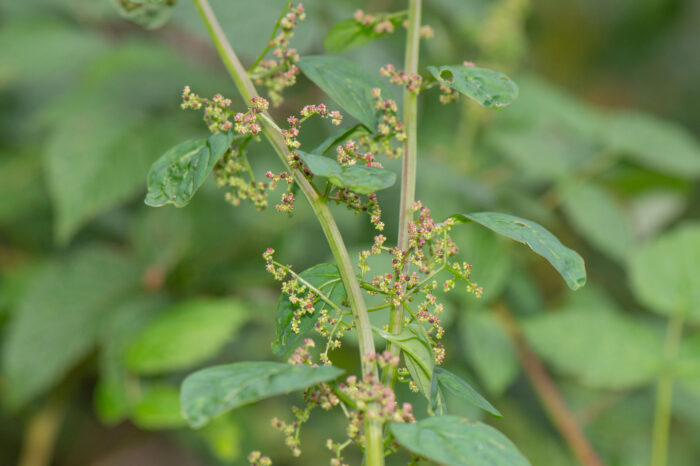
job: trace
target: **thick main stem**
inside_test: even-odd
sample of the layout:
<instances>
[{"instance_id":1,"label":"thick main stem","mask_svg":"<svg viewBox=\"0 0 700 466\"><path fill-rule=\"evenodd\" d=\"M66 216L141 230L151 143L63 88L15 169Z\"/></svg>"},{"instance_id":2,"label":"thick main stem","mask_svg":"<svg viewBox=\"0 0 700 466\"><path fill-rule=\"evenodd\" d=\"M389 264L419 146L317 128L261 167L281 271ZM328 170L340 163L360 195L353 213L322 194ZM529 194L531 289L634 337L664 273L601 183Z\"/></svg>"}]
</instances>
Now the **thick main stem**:
<instances>
[{"instance_id":1,"label":"thick main stem","mask_svg":"<svg viewBox=\"0 0 700 466\"><path fill-rule=\"evenodd\" d=\"M408 228L412 213L412 206L415 201L416 173L417 159L417 93L411 91L406 88L403 95L403 122L406 132L406 138L404 142L404 148L399 220L398 247L404 251L408 249ZM409 0L408 23L406 43L404 71L409 76L418 72L421 13L422 0ZM389 331L397 335L402 330L403 324L403 306L396 306L390 311ZM384 375L384 383L394 384L396 376L396 368L388 368ZM388 349L394 355L400 355L400 348L396 345L389 344Z\"/></svg>"},{"instance_id":2,"label":"thick main stem","mask_svg":"<svg viewBox=\"0 0 700 466\"><path fill-rule=\"evenodd\" d=\"M652 437L651 466L663 466L667 464L669 434L670 427L672 403L673 375L672 364L677 355L682 333L684 317L684 312L678 311L669 319L664 350L664 366L658 380L654 423Z\"/></svg>"},{"instance_id":3,"label":"thick main stem","mask_svg":"<svg viewBox=\"0 0 700 466\"><path fill-rule=\"evenodd\" d=\"M356 327L362 364L362 372L364 376L377 376L376 364L370 362L366 356L376 353L368 313L358 280L354 273L353 266L340 232L327 204L319 195L306 177L299 170L290 168L288 161L289 151L279 129L268 116L262 118L262 131L284 164L292 173L296 182L309 202L321 226L339 270L342 281L345 287ZM254 85L227 39L216 17L207 0L193 0L224 64L236 85L243 99L247 102L258 95ZM384 462L382 424L375 420L367 420L365 424L366 442L365 454L368 466L382 466Z\"/></svg>"}]
</instances>

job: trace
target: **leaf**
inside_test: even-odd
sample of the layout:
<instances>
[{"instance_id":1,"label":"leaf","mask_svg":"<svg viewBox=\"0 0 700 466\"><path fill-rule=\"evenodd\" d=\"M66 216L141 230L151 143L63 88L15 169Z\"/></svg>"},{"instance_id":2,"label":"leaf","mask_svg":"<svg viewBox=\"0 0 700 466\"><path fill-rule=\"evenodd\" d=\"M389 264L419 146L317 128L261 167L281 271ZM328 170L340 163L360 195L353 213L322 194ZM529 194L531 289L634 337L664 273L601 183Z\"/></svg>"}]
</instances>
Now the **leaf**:
<instances>
[{"instance_id":1,"label":"leaf","mask_svg":"<svg viewBox=\"0 0 700 466\"><path fill-rule=\"evenodd\" d=\"M434 357L432 349L423 329L419 325L414 323L404 327L400 333L396 335L386 331L373 327L373 331L388 341L393 343L400 347L404 356L404 362L413 380L424 395L430 400L431 396L431 382L433 374L434 362Z\"/></svg>"},{"instance_id":2,"label":"leaf","mask_svg":"<svg viewBox=\"0 0 700 466\"><path fill-rule=\"evenodd\" d=\"M694 222L684 224L657 238L633 254L630 264L630 279L631 287L637 298L652 310L660 314L671 315L677 312L686 312L689 319L696 322L700 321L700 287L697 282L700 275L700 223Z\"/></svg>"},{"instance_id":3,"label":"leaf","mask_svg":"<svg viewBox=\"0 0 700 466\"><path fill-rule=\"evenodd\" d=\"M177 388L163 383L159 383L148 387L142 397L135 406L131 414L131 418L135 425L142 429L149 430L156 430L180 428L186 425L186 422L182 416L180 406L179 394Z\"/></svg>"},{"instance_id":4,"label":"leaf","mask_svg":"<svg viewBox=\"0 0 700 466\"><path fill-rule=\"evenodd\" d=\"M297 151L304 162L314 175L323 177L328 179L332 184L342 188L346 188L358 194L369 194L393 186L396 180L396 174L388 170L377 167L370 167L363 165L354 165L346 167L342 166L335 160L324 156Z\"/></svg>"},{"instance_id":5,"label":"leaf","mask_svg":"<svg viewBox=\"0 0 700 466\"><path fill-rule=\"evenodd\" d=\"M211 136L207 139L199 139L189 140L172 147L155 162L148 173L148 193L145 200L146 204L153 207L159 207L169 204L179 207L186 206L211 172L218 161L226 152L234 139L242 137L238 136L234 137L231 133L219 133Z\"/></svg>"},{"instance_id":6,"label":"leaf","mask_svg":"<svg viewBox=\"0 0 700 466\"><path fill-rule=\"evenodd\" d=\"M231 339L234 333L247 319L246 311L240 302L227 299L198 298L179 303L161 313L137 334L125 351L124 360L129 370L141 374L158 374L192 367L216 355L225 343Z\"/></svg>"},{"instance_id":7,"label":"leaf","mask_svg":"<svg viewBox=\"0 0 700 466\"><path fill-rule=\"evenodd\" d=\"M465 354L487 391L495 396L499 396L512 384L519 373L520 368L515 349L511 340L506 333L499 321L488 311L473 311L463 316L461 323L461 335Z\"/></svg>"},{"instance_id":8,"label":"leaf","mask_svg":"<svg viewBox=\"0 0 700 466\"><path fill-rule=\"evenodd\" d=\"M369 128L375 129L377 125L377 117L375 109L375 101L371 94L373 88L381 88L385 99L391 95L379 78L366 72L355 63L338 57L326 56L307 56L301 58L296 64L307 77L317 85L334 101L347 112Z\"/></svg>"},{"instance_id":9,"label":"leaf","mask_svg":"<svg viewBox=\"0 0 700 466\"><path fill-rule=\"evenodd\" d=\"M312 150L311 154L321 155L325 154L330 149L350 139L360 135L368 134L370 131L362 124L357 124L349 128L342 128L327 138L318 146Z\"/></svg>"},{"instance_id":10,"label":"leaf","mask_svg":"<svg viewBox=\"0 0 700 466\"><path fill-rule=\"evenodd\" d=\"M325 49L333 53L340 53L346 50L362 46L388 34L384 32L376 32L373 25L365 25L357 21L353 17L337 24L329 31L324 40L323 44ZM400 28L407 17L407 12L400 12L389 15L378 13L372 13L376 17L384 17L392 24L395 29Z\"/></svg>"},{"instance_id":11,"label":"leaf","mask_svg":"<svg viewBox=\"0 0 700 466\"><path fill-rule=\"evenodd\" d=\"M279 357L295 346L300 339L314 326L321 310L327 307L326 303L320 300L315 303L315 311L311 314L305 314L300 318L299 332L295 333L292 329L292 319L299 306L290 302L287 294L283 293L278 301L276 315L276 337L272 344L273 353ZM322 292L333 302L340 306L347 296L336 265L327 263L323 263L312 267L300 273L300 277Z\"/></svg>"},{"instance_id":12,"label":"leaf","mask_svg":"<svg viewBox=\"0 0 700 466\"><path fill-rule=\"evenodd\" d=\"M148 29L155 29L165 24L169 19L176 2L172 0L112 0L112 3L122 17Z\"/></svg>"},{"instance_id":13,"label":"leaf","mask_svg":"<svg viewBox=\"0 0 700 466\"><path fill-rule=\"evenodd\" d=\"M645 385L656 377L661 366L663 351L663 342L659 333L652 327L642 321L636 320L612 309L605 303L571 304L558 311L547 313L525 319L522 325L525 336L535 352L559 371L577 378L581 383L593 388L628 389Z\"/></svg>"},{"instance_id":14,"label":"leaf","mask_svg":"<svg viewBox=\"0 0 700 466\"><path fill-rule=\"evenodd\" d=\"M625 261L631 247L633 247L634 239L627 222L626 213L613 196L603 188L597 185L589 183L574 187L570 190L565 192L562 206L564 212L575 229L589 241L592 245L612 258L621 262Z\"/></svg>"},{"instance_id":15,"label":"leaf","mask_svg":"<svg viewBox=\"0 0 700 466\"><path fill-rule=\"evenodd\" d=\"M487 400L475 390L465 381L456 375L440 367L435 367L433 371L433 378L437 383L438 386L442 388L497 417L502 417L501 413ZM431 395L431 402L433 402L435 397Z\"/></svg>"},{"instance_id":16,"label":"leaf","mask_svg":"<svg viewBox=\"0 0 700 466\"><path fill-rule=\"evenodd\" d=\"M23 295L8 324L2 357L4 378L4 394L10 406L17 409L54 385L76 364L87 355L96 342L101 324L116 301L139 287L140 269L123 254L103 248L91 247L77 252L65 261L48 267L28 284Z\"/></svg>"},{"instance_id":17,"label":"leaf","mask_svg":"<svg viewBox=\"0 0 700 466\"><path fill-rule=\"evenodd\" d=\"M647 114L631 112L621 112L608 117L603 135L610 151L619 151L630 159L654 170L684 178L700 178L700 145L690 132L681 126Z\"/></svg>"},{"instance_id":18,"label":"leaf","mask_svg":"<svg viewBox=\"0 0 700 466\"><path fill-rule=\"evenodd\" d=\"M504 435L492 427L481 423L471 423L464 419L454 416L437 416L427 418L413 424L403 423L391 423L390 428L397 441L408 450L415 454L444 465L453 466L526 466L531 464Z\"/></svg>"},{"instance_id":19,"label":"leaf","mask_svg":"<svg viewBox=\"0 0 700 466\"><path fill-rule=\"evenodd\" d=\"M181 391L182 414L193 428L202 427L215 417L237 407L249 404L265 398L289 392L332 380L342 374L344 370L331 366L314 367L306 365L292 365L284 363L266 362L242 362L206 368L190 375L184 380Z\"/></svg>"},{"instance_id":20,"label":"leaf","mask_svg":"<svg viewBox=\"0 0 700 466\"><path fill-rule=\"evenodd\" d=\"M440 83L446 85L471 98L484 107L491 108L500 108L512 104L518 96L518 86L507 76L500 72L475 66L457 65L439 67L431 66L427 68Z\"/></svg>"},{"instance_id":21,"label":"leaf","mask_svg":"<svg viewBox=\"0 0 700 466\"><path fill-rule=\"evenodd\" d=\"M466 223L472 221L486 227L499 234L528 245L533 251L547 259L562 276L571 290L580 289L586 282L586 273L583 259L574 251L562 245L560 241L546 229L536 223L511 215L492 212L482 212L469 214L459 214L449 217L460 223Z\"/></svg>"}]
</instances>

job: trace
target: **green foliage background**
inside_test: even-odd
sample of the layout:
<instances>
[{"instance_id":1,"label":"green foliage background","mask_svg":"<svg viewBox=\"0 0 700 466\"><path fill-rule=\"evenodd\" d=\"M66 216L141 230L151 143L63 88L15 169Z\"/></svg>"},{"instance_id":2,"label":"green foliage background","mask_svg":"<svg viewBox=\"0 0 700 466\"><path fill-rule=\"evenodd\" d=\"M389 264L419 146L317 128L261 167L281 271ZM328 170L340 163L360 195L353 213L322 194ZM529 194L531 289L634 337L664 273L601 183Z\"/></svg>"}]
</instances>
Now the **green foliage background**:
<instances>
[{"instance_id":1,"label":"green foliage background","mask_svg":"<svg viewBox=\"0 0 700 466\"><path fill-rule=\"evenodd\" d=\"M275 360L271 348L278 291L263 269L261 254L270 245L299 271L331 258L311 211L300 201L293 217L228 205L210 179L187 208L148 208L143 202L147 170L156 158L182 140L207 134L197 115L179 110L179 96L185 83L202 95L235 93L190 3L181 0L164 28L149 32L119 18L108 1L1 1L0 10L0 464L15 464L38 425L55 431L54 465L89 464L243 464L248 451L259 448L279 464L295 464L268 419L285 416L298 395L275 398L233 412L197 432L186 428L179 414L178 387L185 375L201 366L249 360ZM505 433L536 466L576 464L524 376L512 339L492 309L507 308L516 318L529 344L547 366L569 406L607 465L648 464L656 377L665 366L675 373L670 465L695 465L700 457L700 183L700 55L700 3L690 0L496 0L436 0L425 2L424 22L434 27L436 36L422 45L421 69L468 60L508 73L521 87L518 102L506 109L489 112L465 100L442 108L435 93L424 93L420 101L418 196L439 220L458 212L497 210L528 218L545 226L585 258L589 275L587 288L572 293L544 260L486 230L466 225L455 230L455 239L485 294L481 300L457 292L447 300L447 369L472 382L504 416L484 419ZM263 47L283 2L211 1L232 42L248 64ZM304 1L309 17L298 29L293 44L303 56L322 53L325 33L359 7L371 11L404 9L403 2ZM403 30L343 54L374 74L386 62L401 67ZM325 438L343 436L340 418L316 412L301 440L306 459L326 464ZM340 226L353 256L368 245L374 232L368 222L336 208ZM322 102L325 96L302 76L276 114L285 117L306 104ZM663 355L667 317L681 310L688 315L678 355L668 362ZM388 238L396 237L398 188L380 192ZM262 143L250 155L253 168L261 173L278 164L270 150ZM330 134L329 128L311 122L301 137L312 147ZM347 344L337 364L352 371L356 351ZM454 400L458 414L477 420L484 414ZM417 412L427 408L416 398ZM52 448L33 445L36 453Z\"/></svg>"}]
</instances>

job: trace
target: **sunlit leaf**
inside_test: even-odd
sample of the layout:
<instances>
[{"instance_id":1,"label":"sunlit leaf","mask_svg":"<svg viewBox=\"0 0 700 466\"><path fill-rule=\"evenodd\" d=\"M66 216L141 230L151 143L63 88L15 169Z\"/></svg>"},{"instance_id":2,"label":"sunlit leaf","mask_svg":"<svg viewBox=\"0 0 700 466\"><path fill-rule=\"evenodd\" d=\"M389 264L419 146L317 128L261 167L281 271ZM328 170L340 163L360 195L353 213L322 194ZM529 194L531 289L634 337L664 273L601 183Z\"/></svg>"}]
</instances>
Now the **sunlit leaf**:
<instances>
[{"instance_id":1,"label":"sunlit leaf","mask_svg":"<svg viewBox=\"0 0 700 466\"><path fill-rule=\"evenodd\" d=\"M345 167L341 165L335 160L329 157L297 151L304 162L309 168L314 175L326 178L334 185L342 188L346 188L359 194L369 194L393 186L396 180L396 174L386 169L375 167L370 167L363 165L354 165Z\"/></svg>"},{"instance_id":2,"label":"sunlit leaf","mask_svg":"<svg viewBox=\"0 0 700 466\"><path fill-rule=\"evenodd\" d=\"M213 418L237 407L252 403L271 396L287 393L333 379L342 374L343 370L330 366L313 367L308 365L292 365L284 363L266 362L242 362L227 365L215 366L193 373L184 380L181 390L182 413L192 427L197 428L204 426Z\"/></svg>"},{"instance_id":3,"label":"sunlit leaf","mask_svg":"<svg viewBox=\"0 0 700 466\"><path fill-rule=\"evenodd\" d=\"M508 106L514 102L518 96L518 86L507 76L500 72L480 67L463 65L447 65L438 67L429 65L428 69L439 82L452 88L476 101L481 105L488 108L498 108Z\"/></svg>"},{"instance_id":4,"label":"sunlit leaf","mask_svg":"<svg viewBox=\"0 0 700 466\"><path fill-rule=\"evenodd\" d=\"M481 212L469 214L459 214L449 217L460 223L475 222L499 234L528 245L533 251L547 259L562 276L570 288L575 290L583 286L586 281L586 273L583 259L574 251L562 245L560 241L546 229L531 221L507 214L491 212Z\"/></svg>"},{"instance_id":5,"label":"sunlit leaf","mask_svg":"<svg viewBox=\"0 0 700 466\"><path fill-rule=\"evenodd\" d=\"M464 419L454 416L436 416L424 419L414 424L404 423L391 423L391 430L398 442L404 447L413 453L446 466L529 466L529 462L505 436L493 427L480 423L471 423Z\"/></svg>"}]
</instances>

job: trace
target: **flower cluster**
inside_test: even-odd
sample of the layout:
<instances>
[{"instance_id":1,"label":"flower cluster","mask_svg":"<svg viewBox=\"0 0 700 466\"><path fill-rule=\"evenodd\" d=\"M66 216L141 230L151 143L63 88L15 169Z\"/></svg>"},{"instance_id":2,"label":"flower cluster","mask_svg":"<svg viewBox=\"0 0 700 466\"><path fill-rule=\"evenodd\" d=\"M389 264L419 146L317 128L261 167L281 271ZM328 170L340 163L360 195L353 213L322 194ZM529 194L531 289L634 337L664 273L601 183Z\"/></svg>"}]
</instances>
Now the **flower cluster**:
<instances>
[{"instance_id":1,"label":"flower cluster","mask_svg":"<svg viewBox=\"0 0 700 466\"><path fill-rule=\"evenodd\" d=\"M299 60L299 55L294 48L289 48L289 41L293 37L295 29L299 22L305 19L306 15L302 4L294 6L289 2L276 25L274 32L281 31L270 40L268 47L263 53L263 57L272 48L273 59L260 58L251 70L251 74L256 84L263 85L267 90L273 106L277 107L283 100L281 94L284 88L294 85L296 81L296 76L300 71L295 62Z\"/></svg>"},{"instance_id":2,"label":"flower cluster","mask_svg":"<svg viewBox=\"0 0 700 466\"><path fill-rule=\"evenodd\" d=\"M408 28L408 22L399 20L403 14L372 14L366 13L362 10L358 8L353 15L354 20L361 25L372 30L375 34L382 35L395 32L396 25L400 22L403 27ZM434 37L434 31L432 27L425 25L419 29L419 37L423 39L429 39Z\"/></svg>"},{"instance_id":3,"label":"flower cluster","mask_svg":"<svg viewBox=\"0 0 700 466\"><path fill-rule=\"evenodd\" d=\"M231 99L225 98L220 94L215 94L211 99L203 98L192 92L190 86L185 86L183 91L181 109L187 109L189 108L197 110L204 108L204 113L203 118L210 132L217 133L224 131L228 131L233 127L233 123L229 119L232 113L228 108L232 103Z\"/></svg>"},{"instance_id":4,"label":"flower cluster","mask_svg":"<svg viewBox=\"0 0 700 466\"><path fill-rule=\"evenodd\" d=\"M403 71L396 71L394 65L388 64L380 68L380 75L390 78L390 83L405 86L411 93L417 94L420 92L423 79L421 75L415 73L407 74Z\"/></svg>"},{"instance_id":5,"label":"flower cluster","mask_svg":"<svg viewBox=\"0 0 700 466\"><path fill-rule=\"evenodd\" d=\"M381 95L381 89L375 87L372 91L372 96L375 101L375 107L380 113L380 121L377 126L379 137L368 144L370 151L375 153L380 152L384 152L390 158L396 158L402 155L402 147L394 148L391 143L391 139L395 138L400 142L405 141L406 137L405 129L398 117L398 107L396 103L393 99L383 99ZM359 141L367 144L366 140Z\"/></svg>"},{"instance_id":6,"label":"flower cluster","mask_svg":"<svg viewBox=\"0 0 700 466\"><path fill-rule=\"evenodd\" d=\"M219 187L226 187L231 189L225 193L225 200L235 206L239 206L241 200L250 200L258 210L263 210L267 205L268 201L267 190L269 186L268 183L256 181L246 156L243 143L240 147L233 147L229 148L223 157L216 165L214 169L215 179Z\"/></svg>"},{"instance_id":7,"label":"flower cluster","mask_svg":"<svg viewBox=\"0 0 700 466\"><path fill-rule=\"evenodd\" d=\"M376 193L367 194L367 201L363 202L362 197L358 194L346 188L342 188L328 195L327 199L335 202L344 204L357 215L361 212L366 213L370 216L370 220L376 229L380 231L384 229L385 225L381 220L381 216L382 212L377 199Z\"/></svg>"},{"instance_id":8,"label":"flower cluster","mask_svg":"<svg viewBox=\"0 0 700 466\"><path fill-rule=\"evenodd\" d=\"M234 116L235 125L234 130L240 134L249 134L256 135L260 133L261 129L260 125L257 122L257 115L269 109L269 102L265 99L261 97L253 97L251 100L251 105L246 113L237 112Z\"/></svg>"},{"instance_id":9,"label":"flower cluster","mask_svg":"<svg viewBox=\"0 0 700 466\"><path fill-rule=\"evenodd\" d=\"M271 466L272 463L269 457L262 455L260 451L254 451L249 454L247 458L251 466Z\"/></svg>"}]
</instances>

